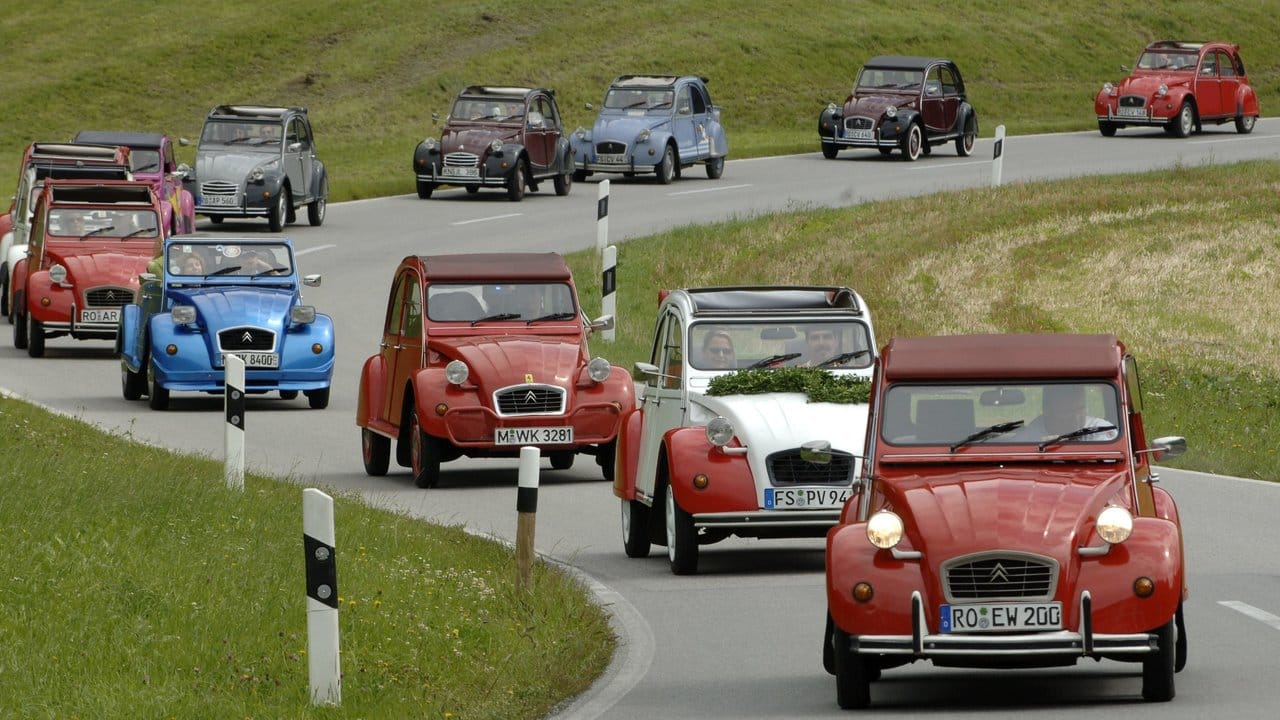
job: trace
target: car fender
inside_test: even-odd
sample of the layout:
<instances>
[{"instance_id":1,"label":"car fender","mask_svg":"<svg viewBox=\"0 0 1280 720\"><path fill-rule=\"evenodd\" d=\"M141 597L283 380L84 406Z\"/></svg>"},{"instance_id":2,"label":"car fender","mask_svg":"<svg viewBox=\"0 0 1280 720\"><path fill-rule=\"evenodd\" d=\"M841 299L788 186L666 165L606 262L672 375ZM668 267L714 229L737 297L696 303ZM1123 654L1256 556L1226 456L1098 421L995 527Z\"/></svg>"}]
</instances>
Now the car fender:
<instances>
[{"instance_id":1,"label":"car fender","mask_svg":"<svg viewBox=\"0 0 1280 720\"><path fill-rule=\"evenodd\" d=\"M1162 100L1173 107L1168 112L1170 117L1176 117L1179 109L1184 100L1190 100L1195 111L1198 117L1199 110L1195 95L1189 87L1185 86L1177 86L1169 88L1168 92ZM1154 116L1160 114L1153 111Z\"/></svg>"},{"instance_id":2,"label":"car fender","mask_svg":"<svg viewBox=\"0 0 1280 720\"><path fill-rule=\"evenodd\" d=\"M313 165L312 186L309 190L308 200L326 199L322 196L321 191L327 181L327 171L322 161L318 159L313 159Z\"/></svg>"},{"instance_id":3,"label":"car fender","mask_svg":"<svg viewBox=\"0 0 1280 720\"><path fill-rule=\"evenodd\" d=\"M28 262L25 256L14 263L11 275L12 277L12 286L11 291L14 296L19 292L24 292L27 284L27 266Z\"/></svg>"},{"instance_id":4,"label":"car fender","mask_svg":"<svg viewBox=\"0 0 1280 720\"><path fill-rule=\"evenodd\" d=\"M574 168L573 158L574 156L574 151L568 138L562 134L557 141L557 148L558 168L559 174L565 174L571 172Z\"/></svg>"},{"instance_id":5,"label":"car fender","mask_svg":"<svg viewBox=\"0 0 1280 720\"><path fill-rule=\"evenodd\" d=\"M910 634L912 630L911 593L925 588L921 562L895 559L889 551L881 551L867 540L865 522L837 525L828 531L825 556L825 580L828 608L835 625L850 634ZM872 582L875 594L872 603L858 603L852 598L851 589L857 582Z\"/></svg>"},{"instance_id":6,"label":"car fender","mask_svg":"<svg viewBox=\"0 0 1280 720\"><path fill-rule=\"evenodd\" d=\"M142 321L141 308L135 304L129 304L122 307L119 330L117 336L118 351L121 356L122 363L132 371L137 372L144 368L145 356L145 348L138 346L137 342L139 325Z\"/></svg>"},{"instance_id":7,"label":"car fender","mask_svg":"<svg viewBox=\"0 0 1280 720\"><path fill-rule=\"evenodd\" d=\"M368 427L370 418L381 418L383 414L383 400L386 396L387 373L385 360L381 354L376 354L366 359L362 367L358 390L358 399L356 413L356 425L360 427Z\"/></svg>"},{"instance_id":8,"label":"car fender","mask_svg":"<svg viewBox=\"0 0 1280 720\"><path fill-rule=\"evenodd\" d=\"M818 131L820 136L826 138L834 138L841 118L839 114L840 108L827 107L823 109L818 120Z\"/></svg>"},{"instance_id":9,"label":"car fender","mask_svg":"<svg viewBox=\"0 0 1280 720\"><path fill-rule=\"evenodd\" d=\"M1172 618L1183 596L1185 583L1180 533L1177 525L1162 518L1136 517L1130 539L1112 546L1106 556L1081 562L1072 598L1087 588L1092 598L1094 631L1104 633L1142 632L1158 627ZM1133 591L1133 583L1138 574L1155 582L1155 592L1148 598L1138 598ZM1064 605L1064 621L1078 612L1074 607L1070 610Z\"/></svg>"},{"instance_id":10,"label":"car fender","mask_svg":"<svg viewBox=\"0 0 1280 720\"><path fill-rule=\"evenodd\" d=\"M501 177L509 175L517 165L519 160L525 156L526 148L522 143L508 142L503 145L501 154L490 152L485 159L486 175L490 177ZM508 167L502 167L504 162L509 163Z\"/></svg>"},{"instance_id":11,"label":"car fender","mask_svg":"<svg viewBox=\"0 0 1280 720\"><path fill-rule=\"evenodd\" d=\"M1236 95L1236 106L1238 115L1249 116L1260 115L1259 104L1255 90L1250 86L1242 84L1237 88Z\"/></svg>"},{"instance_id":12,"label":"car fender","mask_svg":"<svg viewBox=\"0 0 1280 720\"><path fill-rule=\"evenodd\" d=\"M958 111L958 117L959 121L957 131L963 133L970 119L972 120L975 135L979 134L980 130L976 111L970 103L966 102L962 102Z\"/></svg>"},{"instance_id":13,"label":"car fender","mask_svg":"<svg viewBox=\"0 0 1280 720\"><path fill-rule=\"evenodd\" d=\"M705 128L710 142L710 157L720 157L727 156L729 152L729 147L727 141L727 137L723 125L717 120L709 120Z\"/></svg>"},{"instance_id":14,"label":"car fender","mask_svg":"<svg viewBox=\"0 0 1280 720\"><path fill-rule=\"evenodd\" d=\"M426 173L437 165L441 156L438 144L429 150L424 142L419 142L414 151L413 170L416 173Z\"/></svg>"},{"instance_id":15,"label":"car fender","mask_svg":"<svg viewBox=\"0 0 1280 720\"><path fill-rule=\"evenodd\" d=\"M673 428L663 437L667 460L669 486L681 508L692 514L740 511L753 512L761 509L746 454L729 454L711 444L703 426ZM706 485L700 489L694 486L694 477L706 475ZM742 447L735 439L728 447Z\"/></svg>"},{"instance_id":16,"label":"car fender","mask_svg":"<svg viewBox=\"0 0 1280 720\"><path fill-rule=\"evenodd\" d=\"M648 140L643 143L636 142L631 145L631 154L633 161L637 164L644 164L655 165L662 160L660 153L664 151L667 145L671 145L675 150L677 164L681 161L679 154L679 148L673 134L668 130L653 129L650 133ZM654 148L656 153L653 157L647 154L648 148Z\"/></svg>"},{"instance_id":17,"label":"car fender","mask_svg":"<svg viewBox=\"0 0 1280 720\"><path fill-rule=\"evenodd\" d=\"M644 418L643 410L638 408L625 414L622 419L616 455L616 470L613 485L613 494L623 500L636 500L636 482Z\"/></svg>"}]
</instances>

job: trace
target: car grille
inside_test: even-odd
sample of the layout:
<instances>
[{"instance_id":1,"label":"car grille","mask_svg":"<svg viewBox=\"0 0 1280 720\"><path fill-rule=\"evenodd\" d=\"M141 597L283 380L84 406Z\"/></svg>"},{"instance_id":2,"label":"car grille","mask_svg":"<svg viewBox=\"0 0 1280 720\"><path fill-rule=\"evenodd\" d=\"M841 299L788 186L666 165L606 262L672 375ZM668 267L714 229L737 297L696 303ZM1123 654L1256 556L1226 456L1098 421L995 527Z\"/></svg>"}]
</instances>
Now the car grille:
<instances>
[{"instance_id":1,"label":"car grille","mask_svg":"<svg viewBox=\"0 0 1280 720\"><path fill-rule=\"evenodd\" d=\"M597 143L596 148L597 153L604 154L621 154L626 153L626 145L623 143L611 141Z\"/></svg>"},{"instance_id":2,"label":"car grille","mask_svg":"<svg viewBox=\"0 0 1280 720\"><path fill-rule=\"evenodd\" d=\"M845 119L845 125L846 129L855 130L865 130L873 128L874 124L873 120L869 118L860 116L850 117Z\"/></svg>"},{"instance_id":3,"label":"car grille","mask_svg":"<svg viewBox=\"0 0 1280 720\"><path fill-rule=\"evenodd\" d=\"M1142 96L1130 95L1126 95L1119 98L1119 105L1123 107L1144 107L1146 103L1146 98Z\"/></svg>"},{"instance_id":4,"label":"car grille","mask_svg":"<svg viewBox=\"0 0 1280 720\"><path fill-rule=\"evenodd\" d=\"M270 330L252 327L238 327L224 330L218 333L219 347L224 351L269 351L275 348L275 333Z\"/></svg>"},{"instance_id":5,"label":"car grille","mask_svg":"<svg viewBox=\"0 0 1280 720\"><path fill-rule=\"evenodd\" d=\"M832 458L828 464L818 464L802 459L800 449L796 448L776 452L767 456L766 461L771 483L775 486L806 485L847 485L851 484L854 468L854 457L848 453L840 451L831 451Z\"/></svg>"},{"instance_id":6,"label":"car grille","mask_svg":"<svg viewBox=\"0 0 1280 720\"><path fill-rule=\"evenodd\" d=\"M99 287L85 291L86 304L91 307L121 307L134 301L134 292L128 288L118 287Z\"/></svg>"},{"instance_id":7,"label":"car grille","mask_svg":"<svg viewBox=\"0 0 1280 720\"><path fill-rule=\"evenodd\" d=\"M952 600L1051 599L1055 593L1058 568L1057 563L1049 558L1031 555L1007 553L987 554L959 558L943 563L942 569L947 596Z\"/></svg>"},{"instance_id":8,"label":"car grille","mask_svg":"<svg viewBox=\"0 0 1280 720\"><path fill-rule=\"evenodd\" d=\"M565 411L565 391L562 387L542 385L518 385L497 390L493 395L498 414L503 416L514 415L561 414Z\"/></svg>"},{"instance_id":9,"label":"car grille","mask_svg":"<svg viewBox=\"0 0 1280 720\"><path fill-rule=\"evenodd\" d=\"M480 157L471 153L459 152L455 152L444 155L444 165L458 167L476 167Z\"/></svg>"},{"instance_id":10,"label":"car grille","mask_svg":"<svg viewBox=\"0 0 1280 720\"><path fill-rule=\"evenodd\" d=\"M209 181L201 184L201 192L204 195L219 196L235 196L239 189L239 185L226 181Z\"/></svg>"}]
</instances>

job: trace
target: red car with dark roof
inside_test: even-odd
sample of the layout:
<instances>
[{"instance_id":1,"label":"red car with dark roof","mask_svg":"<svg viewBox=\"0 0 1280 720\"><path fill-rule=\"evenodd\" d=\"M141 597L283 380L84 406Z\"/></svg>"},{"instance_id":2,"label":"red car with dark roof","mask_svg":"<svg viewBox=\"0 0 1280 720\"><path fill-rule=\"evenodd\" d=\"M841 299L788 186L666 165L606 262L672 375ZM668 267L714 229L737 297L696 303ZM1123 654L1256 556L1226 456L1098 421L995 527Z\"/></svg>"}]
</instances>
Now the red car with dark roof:
<instances>
[{"instance_id":1,"label":"red car with dark roof","mask_svg":"<svg viewBox=\"0 0 1280 720\"><path fill-rule=\"evenodd\" d=\"M938 666L985 668L1066 667L1086 658L1141 662L1142 697L1151 702L1174 697L1174 674L1185 666L1187 651L1183 606L1187 591L1181 525L1173 498L1156 480L1152 461L1184 452L1185 438L1170 436L1147 442L1136 360L1113 335L1023 335L894 338L884 349L873 378L865 460L839 524L827 536L826 569L828 613L823 666L837 678L837 703L844 708L866 707L882 670L926 659Z\"/></svg>"},{"instance_id":2,"label":"red car with dark roof","mask_svg":"<svg viewBox=\"0 0 1280 720\"><path fill-rule=\"evenodd\" d=\"M586 340L590 330L612 326L612 315L585 323L571 274L562 257L552 252L407 256L395 270L378 353L365 360L360 381L357 423L362 429L363 460L367 474L378 476L387 473L393 445L397 464L412 468L416 486L425 488L437 485L441 463L461 457L517 457L521 446L539 446L554 469L569 469L578 453L594 455L606 479L612 479L620 418L635 408L634 387L629 373L600 357L590 357Z\"/></svg>"}]
</instances>

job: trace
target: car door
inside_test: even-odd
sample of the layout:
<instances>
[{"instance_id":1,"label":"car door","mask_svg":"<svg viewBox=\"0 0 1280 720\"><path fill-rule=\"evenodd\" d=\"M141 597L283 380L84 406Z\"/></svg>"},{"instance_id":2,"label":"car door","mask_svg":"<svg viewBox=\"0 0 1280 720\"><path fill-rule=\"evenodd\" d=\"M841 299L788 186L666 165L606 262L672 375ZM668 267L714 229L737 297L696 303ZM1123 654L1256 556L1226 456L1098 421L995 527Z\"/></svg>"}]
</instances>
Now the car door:
<instances>
[{"instance_id":1,"label":"car door","mask_svg":"<svg viewBox=\"0 0 1280 720\"><path fill-rule=\"evenodd\" d=\"M380 351L383 357L388 379L383 405L385 413L382 419L395 426L400 424L405 387L410 376L422 366L423 321L422 287L414 268L404 268L396 281L388 308Z\"/></svg>"},{"instance_id":2,"label":"car door","mask_svg":"<svg viewBox=\"0 0 1280 720\"><path fill-rule=\"evenodd\" d=\"M536 173L544 173L551 163L551 153L547 143L551 134L548 130L548 104L543 96L539 95L531 99L525 113L525 143L531 167Z\"/></svg>"},{"instance_id":3,"label":"car door","mask_svg":"<svg viewBox=\"0 0 1280 720\"><path fill-rule=\"evenodd\" d=\"M682 151L682 156L686 161L705 159L710 156L710 132L712 120L709 116L710 110L710 104L702 88L694 83L689 86L693 113L695 146L692 155L686 156Z\"/></svg>"},{"instance_id":4,"label":"car door","mask_svg":"<svg viewBox=\"0 0 1280 720\"><path fill-rule=\"evenodd\" d=\"M696 134L696 123L694 115L692 93L687 83L677 88L675 96L675 105L672 124L672 131L676 141L680 163L687 162L696 155L698 146Z\"/></svg>"},{"instance_id":5,"label":"car door","mask_svg":"<svg viewBox=\"0 0 1280 720\"><path fill-rule=\"evenodd\" d=\"M1220 84L1217 65L1218 55L1214 52L1206 52L1202 57L1200 64L1197 70L1194 91L1199 113L1203 117L1213 117L1221 114Z\"/></svg>"},{"instance_id":6,"label":"car door","mask_svg":"<svg viewBox=\"0 0 1280 720\"><path fill-rule=\"evenodd\" d=\"M310 185L311 163L313 155L309 134L305 125L300 118L294 117L288 122L283 149L283 163L291 186L292 202L295 204L306 201L309 197Z\"/></svg>"},{"instance_id":7,"label":"car door","mask_svg":"<svg viewBox=\"0 0 1280 720\"><path fill-rule=\"evenodd\" d=\"M921 104L921 109L927 136L931 137L945 134L949 132L954 122L958 104L958 98L954 93L949 96L944 92L949 78L951 86L955 86L954 77L943 78L943 66L936 65L927 70Z\"/></svg>"},{"instance_id":8,"label":"car door","mask_svg":"<svg viewBox=\"0 0 1280 720\"><path fill-rule=\"evenodd\" d=\"M652 502L655 491L657 469L663 437L668 430L683 425L685 410L687 406L687 390L685 386L684 325L678 312L669 308L660 319L655 335L655 341L650 360L659 369L660 375L646 379L642 409L643 416L636 481L637 490Z\"/></svg>"},{"instance_id":9,"label":"car door","mask_svg":"<svg viewBox=\"0 0 1280 720\"><path fill-rule=\"evenodd\" d=\"M1226 52L1217 51L1217 62L1219 77L1219 113L1225 115L1236 115L1236 96L1240 83L1236 67L1235 59Z\"/></svg>"}]
</instances>

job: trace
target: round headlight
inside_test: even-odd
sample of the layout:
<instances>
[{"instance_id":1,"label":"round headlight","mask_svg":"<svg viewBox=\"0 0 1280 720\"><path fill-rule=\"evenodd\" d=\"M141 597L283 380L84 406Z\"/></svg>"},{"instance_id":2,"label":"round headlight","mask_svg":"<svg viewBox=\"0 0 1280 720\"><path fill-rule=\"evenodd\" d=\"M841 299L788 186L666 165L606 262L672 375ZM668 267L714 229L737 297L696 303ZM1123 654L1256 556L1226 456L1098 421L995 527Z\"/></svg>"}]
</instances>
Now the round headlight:
<instances>
[{"instance_id":1,"label":"round headlight","mask_svg":"<svg viewBox=\"0 0 1280 720\"><path fill-rule=\"evenodd\" d=\"M646 142L650 138L651 132L649 128L644 128L638 133L637 138L637 142Z\"/></svg>"},{"instance_id":2,"label":"round headlight","mask_svg":"<svg viewBox=\"0 0 1280 720\"><path fill-rule=\"evenodd\" d=\"M54 264L49 271L49 278L54 283L63 283L67 277L67 269L63 266L59 264Z\"/></svg>"},{"instance_id":3,"label":"round headlight","mask_svg":"<svg viewBox=\"0 0 1280 720\"><path fill-rule=\"evenodd\" d=\"M588 376L594 381L598 383L603 382L610 376L612 368L609 362L601 357L596 357L589 362L587 368Z\"/></svg>"},{"instance_id":4,"label":"round headlight","mask_svg":"<svg viewBox=\"0 0 1280 720\"><path fill-rule=\"evenodd\" d=\"M882 549L888 549L897 545L902 538L904 527L901 518L891 511L879 511L868 520L866 528L868 540L875 546Z\"/></svg>"},{"instance_id":5,"label":"round headlight","mask_svg":"<svg viewBox=\"0 0 1280 720\"><path fill-rule=\"evenodd\" d=\"M490 144L490 150L495 153L501 151L503 147L503 142L498 139L494 139Z\"/></svg>"},{"instance_id":6,"label":"round headlight","mask_svg":"<svg viewBox=\"0 0 1280 720\"><path fill-rule=\"evenodd\" d=\"M466 381L469 375L469 370L467 365L463 362L459 360L454 360L447 364L445 370L446 378L451 384L458 385Z\"/></svg>"},{"instance_id":7,"label":"round headlight","mask_svg":"<svg viewBox=\"0 0 1280 720\"><path fill-rule=\"evenodd\" d=\"M298 305L291 308L290 315L291 321L296 324L310 324L315 322L316 316L316 311L314 306L304 305Z\"/></svg>"},{"instance_id":8,"label":"round headlight","mask_svg":"<svg viewBox=\"0 0 1280 720\"><path fill-rule=\"evenodd\" d=\"M423 142L424 145L427 150L432 150L436 148L437 144L436 140L431 137L426 137Z\"/></svg>"},{"instance_id":9,"label":"round headlight","mask_svg":"<svg viewBox=\"0 0 1280 720\"><path fill-rule=\"evenodd\" d=\"M1109 82L1105 82L1102 88L1103 93L1110 95L1115 92L1115 86Z\"/></svg>"},{"instance_id":10,"label":"round headlight","mask_svg":"<svg viewBox=\"0 0 1280 720\"><path fill-rule=\"evenodd\" d=\"M191 323L196 320L196 310L194 306L184 305L174 305L171 310L171 317L175 325L179 325Z\"/></svg>"},{"instance_id":11,"label":"round headlight","mask_svg":"<svg viewBox=\"0 0 1280 720\"><path fill-rule=\"evenodd\" d=\"M250 180L254 182L261 182L264 178L264 170L260 167L256 167L251 171L250 176Z\"/></svg>"},{"instance_id":12,"label":"round headlight","mask_svg":"<svg viewBox=\"0 0 1280 720\"><path fill-rule=\"evenodd\" d=\"M834 113L837 109L837 105L833 102L827 104L826 111Z\"/></svg>"},{"instance_id":13,"label":"round headlight","mask_svg":"<svg viewBox=\"0 0 1280 720\"><path fill-rule=\"evenodd\" d=\"M1116 506L1109 506L1100 513L1096 526L1097 533L1103 540L1110 544L1116 544L1121 543L1128 539L1133 529L1133 520L1131 514L1124 508Z\"/></svg>"},{"instance_id":14,"label":"round headlight","mask_svg":"<svg viewBox=\"0 0 1280 720\"><path fill-rule=\"evenodd\" d=\"M582 127L578 127L575 131L575 136L580 140L586 140L587 134L586 129Z\"/></svg>"},{"instance_id":15,"label":"round headlight","mask_svg":"<svg viewBox=\"0 0 1280 720\"><path fill-rule=\"evenodd\" d=\"M716 446L722 447L728 444L732 439L735 431L732 422L722 416L717 416L709 421L705 429L707 440Z\"/></svg>"},{"instance_id":16,"label":"round headlight","mask_svg":"<svg viewBox=\"0 0 1280 720\"><path fill-rule=\"evenodd\" d=\"M1168 88L1166 84L1162 84L1157 88L1156 93L1157 97L1164 97L1168 92Z\"/></svg>"},{"instance_id":17,"label":"round headlight","mask_svg":"<svg viewBox=\"0 0 1280 720\"><path fill-rule=\"evenodd\" d=\"M884 114L886 118L891 119L895 119L897 116L897 110L896 106L890 105L885 109Z\"/></svg>"}]
</instances>

